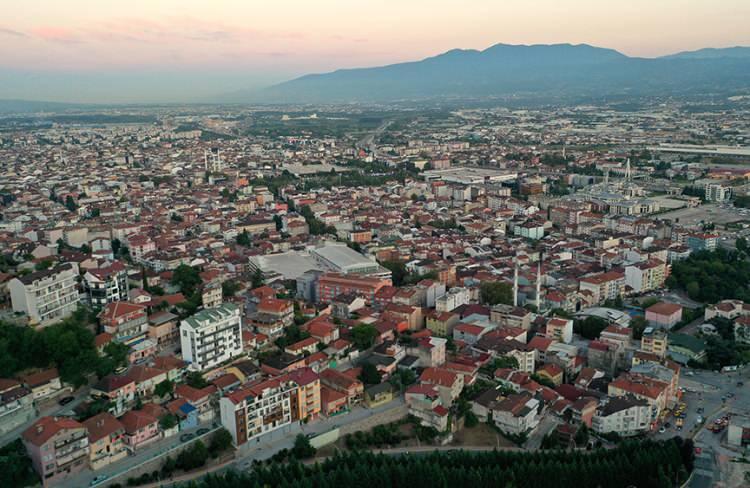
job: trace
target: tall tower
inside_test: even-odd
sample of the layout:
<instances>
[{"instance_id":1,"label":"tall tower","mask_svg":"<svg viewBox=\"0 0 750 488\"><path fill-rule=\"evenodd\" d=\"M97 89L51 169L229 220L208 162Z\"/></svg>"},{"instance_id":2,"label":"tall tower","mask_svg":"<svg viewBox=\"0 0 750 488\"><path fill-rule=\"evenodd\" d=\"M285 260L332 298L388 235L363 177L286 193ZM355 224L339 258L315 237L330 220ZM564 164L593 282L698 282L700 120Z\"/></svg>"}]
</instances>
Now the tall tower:
<instances>
[{"instance_id":1,"label":"tall tower","mask_svg":"<svg viewBox=\"0 0 750 488\"><path fill-rule=\"evenodd\" d=\"M625 179L626 183L630 183L631 179L631 171L630 158L627 158L626 162L625 175Z\"/></svg>"},{"instance_id":2,"label":"tall tower","mask_svg":"<svg viewBox=\"0 0 750 488\"><path fill-rule=\"evenodd\" d=\"M536 301L535 306L536 304L537 314L540 310L541 304L541 254L540 256L540 260L538 264L536 283Z\"/></svg>"},{"instance_id":3,"label":"tall tower","mask_svg":"<svg viewBox=\"0 0 750 488\"><path fill-rule=\"evenodd\" d=\"M204 165L206 171L215 172L221 172L223 169L223 163L221 159L220 150L217 148L212 148L209 150L204 150Z\"/></svg>"},{"instance_id":4,"label":"tall tower","mask_svg":"<svg viewBox=\"0 0 750 488\"><path fill-rule=\"evenodd\" d=\"M513 294L513 306L516 307L518 306L518 289L519 285L518 266L518 262L514 257L514 271Z\"/></svg>"}]
</instances>

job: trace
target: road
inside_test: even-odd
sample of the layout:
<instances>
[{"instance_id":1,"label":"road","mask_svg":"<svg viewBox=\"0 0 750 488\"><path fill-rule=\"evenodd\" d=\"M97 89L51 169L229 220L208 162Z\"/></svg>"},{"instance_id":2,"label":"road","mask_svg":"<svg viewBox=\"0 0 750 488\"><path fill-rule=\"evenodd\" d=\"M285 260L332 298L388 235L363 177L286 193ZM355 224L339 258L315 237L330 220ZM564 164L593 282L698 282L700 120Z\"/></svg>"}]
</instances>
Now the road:
<instances>
[{"instance_id":1,"label":"road","mask_svg":"<svg viewBox=\"0 0 750 488\"><path fill-rule=\"evenodd\" d=\"M370 429L368 423L374 416L395 409L405 409L404 399L400 397L387 404L372 409L356 406L347 414L327 417L302 425L296 423L279 429L241 447L236 451L235 460L215 471L221 472L231 469L247 469L254 460L266 460L279 451L293 447L296 435L300 433L317 435L342 426L359 426L363 429ZM169 455L175 456L189 442L195 442L196 438L186 443L180 442L180 436L185 433L194 433L201 428L210 428L209 424L181 432L175 436L155 442L132 455L112 465L96 471L86 469L77 475L65 479L59 486L63 488L75 488L89 485L96 476L107 475L107 484L117 482L124 484L127 478L144 464ZM205 443L215 429L211 427L211 431L203 436Z\"/></svg>"},{"instance_id":2,"label":"road","mask_svg":"<svg viewBox=\"0 0 750 488\"><path fill-rule=\"evenodd\" d=\"M369 149L372 152L374 152L374 142L376 137L384 132L392 123L392 121L385 121L373 131L367 135L363 137L356 143L356 147L359 148Z\"/></svg>"},{"instance_id":3,"label":"road","mask_svg":"<svg viewBox=\"0 0 750 488\"><path fill-rule=\"evenodd\" d=\"M89 393L89 388L85 387L80 389L73 394L74 400L62 407L56 402L60 399L71 395L69 392L60 394L41 404L37 404L38 413L35 418L0 436L0 445L5 445L20 437L21 434L39 418L45 416L73 416L73 409L86 399Z\"/></svg>"},{"instance_id":4,"label":"road","mask_svg":"<svg viewBox=\"0 0 750 488\"><path fill-rule=\"evenodd\" d=\"M724 476L729 460L738 454L721 444L725 441L726 430L718 435L705 428L716 419L728 413L739 413L750 414L750 386L737 387L738 380L750 385L750 366L737 372L723 373L683 368L679 386L686 388L682 399L687 405L683 431L677 431L674 417L666 420L672 425L662 434L656 434L655 438L668 438L678 435L693 438L696 446L701 448L701 452L696 458L696 470L689 486L693 488L707 488L720 481ZM704 424L698 424L697 408L703 408Z\"/></svg>"}]
</instances>

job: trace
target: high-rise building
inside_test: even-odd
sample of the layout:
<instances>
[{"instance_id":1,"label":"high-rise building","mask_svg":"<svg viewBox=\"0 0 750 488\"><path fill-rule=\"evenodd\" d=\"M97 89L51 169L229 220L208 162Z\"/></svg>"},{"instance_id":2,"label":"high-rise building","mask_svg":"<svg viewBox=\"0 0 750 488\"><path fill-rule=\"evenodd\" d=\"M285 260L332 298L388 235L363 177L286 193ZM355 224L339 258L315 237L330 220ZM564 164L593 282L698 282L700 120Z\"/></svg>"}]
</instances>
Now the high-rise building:
<instances>
[{"instance_id":1,"label":"high-rise building","mask_svg":"<svg viewBox=\"0 0 750 488\"><path fill-rule=\"evenodd\" d=\"M205 309L182 321L180 325L180 335L183 359L191 363L190 367L195 370L202 371L212 368L243 353L240 310L237 306L231 303L225 303L218 307Z\"/></svg>"}]
</instances>

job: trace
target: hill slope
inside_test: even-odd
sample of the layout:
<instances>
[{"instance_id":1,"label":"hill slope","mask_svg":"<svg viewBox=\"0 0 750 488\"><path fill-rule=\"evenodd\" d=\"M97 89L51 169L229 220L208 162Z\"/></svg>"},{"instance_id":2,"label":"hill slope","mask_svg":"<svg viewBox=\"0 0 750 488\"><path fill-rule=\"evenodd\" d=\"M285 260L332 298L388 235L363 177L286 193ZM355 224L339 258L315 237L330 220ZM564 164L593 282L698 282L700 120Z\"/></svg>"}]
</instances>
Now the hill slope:
<instances>
[{"instance_id":1,"label":"hill slope","mask_svg":"<svg viewBox=\"0 0 750 488\"><path fill-rule=\"evenodd\" d=\"M706 92L729 92L750 87L750 49L704 50L652 59L628 57L614 50L584 45L557 44L553 45L516 45L498 44L482 51L456 49L424 60L371 68L338 70L330 73L308 75L270 87L255 94L255 99L278 102L382 101L442 97L576 97L597 97L613 95L645 95L692 94Z\"/></svg>"}]
</instances>

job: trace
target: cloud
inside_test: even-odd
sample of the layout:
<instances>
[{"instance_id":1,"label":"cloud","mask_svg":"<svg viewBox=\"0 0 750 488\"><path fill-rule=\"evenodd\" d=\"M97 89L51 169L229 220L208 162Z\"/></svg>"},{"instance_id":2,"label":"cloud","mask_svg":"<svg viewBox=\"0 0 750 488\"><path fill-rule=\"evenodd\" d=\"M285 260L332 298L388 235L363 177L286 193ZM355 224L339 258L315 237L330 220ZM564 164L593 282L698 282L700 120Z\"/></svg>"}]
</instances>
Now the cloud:
<instances>
[{"instance_id":1,"label":"cloud","mask_svg":"<svg viewBox=\"0 0 750 488\"><path fill-rule=\"evenodd\" d=\"M10 29L0 27L0 34L9 36L18 37L28 37L27 35L22 32L17 31Z\"/></svg>"},{"instance_id":2,"label":"cloud","mask_svg":"<svg viewBox=\"0 0 750 488\"><path fill-rule=\"evenodd\" d=\"M67 28L52 26L39 26L31 29L30 33L36 37L46 41L67 44L77 44L83 42L81 38L73 31Z\"/></svg>"}]
</instances>

